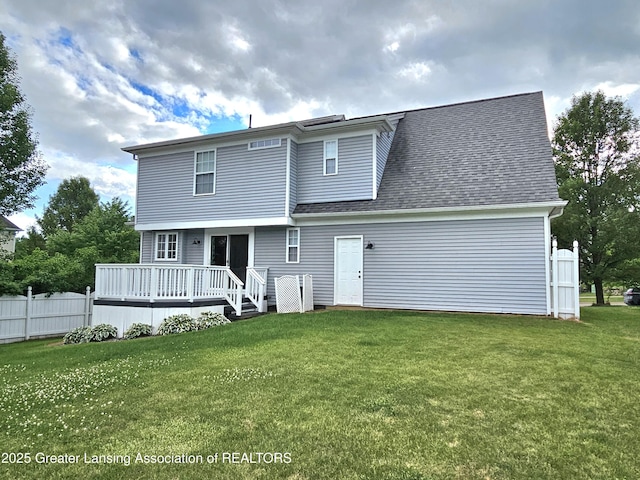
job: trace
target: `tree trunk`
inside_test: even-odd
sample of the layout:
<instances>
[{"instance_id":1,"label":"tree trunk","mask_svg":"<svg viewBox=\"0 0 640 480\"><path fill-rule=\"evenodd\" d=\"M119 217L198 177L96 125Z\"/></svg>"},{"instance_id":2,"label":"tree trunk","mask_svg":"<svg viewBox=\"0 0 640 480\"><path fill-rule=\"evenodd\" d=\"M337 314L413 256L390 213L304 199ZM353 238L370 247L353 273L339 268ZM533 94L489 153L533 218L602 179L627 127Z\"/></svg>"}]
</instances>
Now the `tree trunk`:
<instances>
[{"instance_id":1,"label":"tree trunk","mask_svg":"<svg viewBox=\"0 0 640 480\"><path fill-rule=\"evenodd\" d=\"M605 305L604 294L602 279L600 278L594 278L595 291L596 295L596 304L599 305Z\"/></svg>"}]
</instances>

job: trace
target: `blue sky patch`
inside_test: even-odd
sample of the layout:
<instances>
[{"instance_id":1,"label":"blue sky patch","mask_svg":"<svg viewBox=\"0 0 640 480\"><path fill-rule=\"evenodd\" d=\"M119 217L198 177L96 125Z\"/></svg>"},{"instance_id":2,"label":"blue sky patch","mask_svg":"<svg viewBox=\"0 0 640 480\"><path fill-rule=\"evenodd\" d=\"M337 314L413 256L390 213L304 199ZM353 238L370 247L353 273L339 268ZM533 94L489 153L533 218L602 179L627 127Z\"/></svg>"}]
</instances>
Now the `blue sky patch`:
<instances>
[{"instance_id":1,"label":"blue sky patch","mask_svg":"<svg viewBox=\"0 0 640 480\"><path fill-rule=\"evenodd\" d=\"M132 87L144 95L149 96L155 99L158 103L162 104L164 101L163 97L152 89L147 86L137 82L130 80L130 83Z\"/></svg>"},{"instance_id":2,"label":"blue sky patch","mask_svg":"<svg viewBox=\"0 0 640 480\"><path fill-rule=\"evenodd\" d=\"M61 28L57 31L56 40L57 44L65 47L77 52L81 52L81 50L73 38L73 35L71 31L64 27L59 27Z\"/></svg>"},{"instance_id":3,"label":"blue sky patch","mask_svg":"<svg viewBox=\"0 0 640 480\"><path fill-rule=\"evenodd\" d=\"M210 122L204 133L209 134L227 132L237 130L245 129L246 125L238 115L236 115L229 117L219 116L215 116L209 117Z\"/></svg>"},{"instance_id":4,"label":"blue sky patch","mask_svg":"<svg viewBox=\"0 0 640 480\"><path fill-rule=\"evenodd\" d=\"M181 99L177 98L173 98L171 102L172 113L177 117L182 118L188 117L192 111L187 102Z\"/></svg>"},{"instance_id":5,"label":"blue sky patch","mask_svg":"<svg viewBox=\"0 0 640 480\"><path fill-rule=\"evenodd\" d=\"M142 56L138 50L133 48L134 49L129 49L129 54L130 56L138 61L143 62Z\"/></svg>"}]
</instances>

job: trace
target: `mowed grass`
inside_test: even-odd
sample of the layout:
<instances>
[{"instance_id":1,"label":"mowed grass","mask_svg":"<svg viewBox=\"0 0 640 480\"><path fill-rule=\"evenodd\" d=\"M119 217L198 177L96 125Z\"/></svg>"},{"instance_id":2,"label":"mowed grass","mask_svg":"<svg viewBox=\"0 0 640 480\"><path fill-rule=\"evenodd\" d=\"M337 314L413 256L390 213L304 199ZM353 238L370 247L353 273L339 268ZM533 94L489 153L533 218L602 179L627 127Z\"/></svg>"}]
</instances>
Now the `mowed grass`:
<instances>
[{"instance_id":1,"label":"mowed grass","mask_svg":"<svg viewBox=\"0 0 640 480\"><path fill-rule=\"evenodd\" d=\"M612 303L610 304L619 303L623 303L624 300L623 295L609 295L605 294L604 297L605 303ZM580 302L587 302L596 303L596 297L595 293L580 293Z\"/></svg>"},{"instance_id":2,"label":"mowed grass","mask_svg":"<svg viewBox=\"0 0 640 480\"><path fill-rule=\"evenodd\" d=\"M535 317L376 311L326 311L300 315L270 315L200 332L128 341L66 346L47 339L0 346L0 448L7 463L0 463L0 478L307 479L634 479L640 477L640 309L627 307L584 308L582 323ZM153 456L202 455L198 463L151 463ZM43 463L43 455L78 455L79 464L51 462ZM28 454L30 463L15 464L21 454Z\"/></svg>"}]
</instances>

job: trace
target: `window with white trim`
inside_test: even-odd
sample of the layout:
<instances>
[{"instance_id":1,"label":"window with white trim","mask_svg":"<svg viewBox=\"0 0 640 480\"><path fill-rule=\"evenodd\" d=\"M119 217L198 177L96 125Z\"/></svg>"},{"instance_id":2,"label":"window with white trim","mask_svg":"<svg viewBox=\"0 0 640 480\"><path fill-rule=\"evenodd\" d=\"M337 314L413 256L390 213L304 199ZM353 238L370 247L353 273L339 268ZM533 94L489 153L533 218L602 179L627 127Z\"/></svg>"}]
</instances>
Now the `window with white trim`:
<instances>
[{"instance_id":1,"label":"window with white trim","mask_svg":"<svg viewBox=\"0 0 640 480\"><path fill-rule=\"evenodd\" d=\"M286 232L287 239L286 250L286 263L299 263L300 253L300 228L288 228Z\"/></svg>"},{"instance_id":2,"label":"window with white trim","mask_svg":"<svg viewBox=\"0 0 640 480\"><path fill-rule=\"evenodd\" d=\"M270 139L259 140L253 141L248 144L248 149L251 150L268 148L279 147L281 146L281 138L274 138Z\"/></svg>"},{"instance_id":3,"label":"window with white trim","mask_svg":"<svg viewBox=\"0 0 640 480\"><path fill-rule=\"evenodd\" d=\"M338 172L338 140L325 140L324 143L324 152L323 173L325 176L332 175L336 175Z\"/></svg>"},{"instance_id":4,"label":"window with white trim","mask_svg":"<svg viewBox=\"0 0 640 480\"><path fill-rule=\"evenodd\" d=\"M194 194L198 195L215 194L216 158L216 153L215 149L210 151L196 152L195 156L194 187Z\"/></svg>"},{"instance_id":5,"label":"window with white trim","mask_svg":"<svg viewBox=\"0 0 640 480\"><path fill-rule=\"evenodd\" d=\"M162 233L157 233L156 236L155 260L160 261L177 261L178 241L178 236L177 232L164 232Z\"/></svg>"}]
</instances>

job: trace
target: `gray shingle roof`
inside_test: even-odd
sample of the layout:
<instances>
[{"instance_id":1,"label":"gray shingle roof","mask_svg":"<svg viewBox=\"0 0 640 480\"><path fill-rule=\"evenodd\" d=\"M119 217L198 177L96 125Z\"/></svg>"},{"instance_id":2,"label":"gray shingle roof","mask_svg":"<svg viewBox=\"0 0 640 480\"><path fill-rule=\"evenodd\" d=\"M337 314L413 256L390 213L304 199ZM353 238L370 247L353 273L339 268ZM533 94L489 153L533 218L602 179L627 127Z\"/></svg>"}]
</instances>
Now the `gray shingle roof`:
<instances>
[{"instance_id":1,"label":"gray shingle roof","mask_svg":"<svg viewBox=\"0 0 640 480\"><path fill-rule=\"evenodd\" d=\"M7 230L20 231L21 229L5 217L1 216L0 217L0 230Z\"/></svg>"},{"instance_id":2,"label":"gray shingle roof","mask_svg":"<svg viewBox=\"0 0 640 480\"><path fill-rule=\"evenodd\" d=\"M293 214L335 213L496 205L559 201L551 149L548 135L542 92L532 93L452 105L408 111L398 125L376 200L306 204L298 204Z\"/></svg>"}]
</instances>

